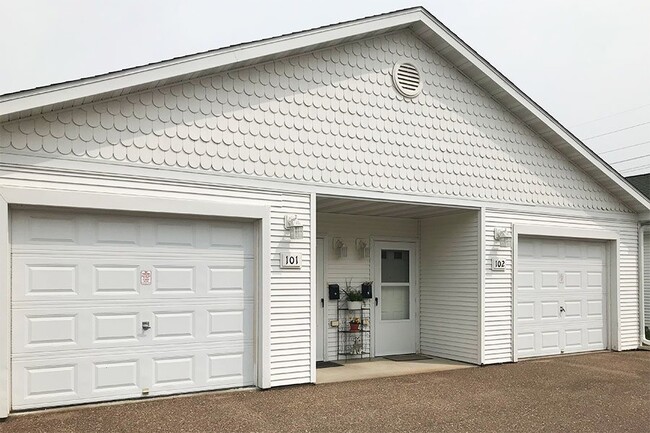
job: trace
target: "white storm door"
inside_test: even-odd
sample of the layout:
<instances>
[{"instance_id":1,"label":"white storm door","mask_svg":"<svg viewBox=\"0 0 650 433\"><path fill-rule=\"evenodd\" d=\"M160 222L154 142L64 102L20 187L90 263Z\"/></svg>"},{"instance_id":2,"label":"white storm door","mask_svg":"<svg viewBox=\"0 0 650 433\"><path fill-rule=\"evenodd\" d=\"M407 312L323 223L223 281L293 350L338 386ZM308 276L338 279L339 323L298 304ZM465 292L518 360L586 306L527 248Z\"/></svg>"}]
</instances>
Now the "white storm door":
<instances>
[{"instance_id":1,"label":"white storm door","mask_svg":"<svg viewBox=\"0 0 650 433\"><path fill-rule=\"evenodd\" d=\"M326 305L324 289L324 243L323 239L317 239L316 250L316 291L317 289L316 299L317 303L316 308L317 312L316 317L316 361L324 361L324 356L325 334L324 329L325 305Z\"/></svg>"},{"instance_id":2,"label":"white storm door","mask_svg":"<svg viewBox=\"0 0 650 433\"><path fill-rule=\"evenodd\" d=\"M374 318L375 316L375 356L414 353L416 349L415 337L416 333L415 298L415 245L411 243L385 242L375 242L374 247L374 288L376 292Z\"/></svg>"}]
</instances>

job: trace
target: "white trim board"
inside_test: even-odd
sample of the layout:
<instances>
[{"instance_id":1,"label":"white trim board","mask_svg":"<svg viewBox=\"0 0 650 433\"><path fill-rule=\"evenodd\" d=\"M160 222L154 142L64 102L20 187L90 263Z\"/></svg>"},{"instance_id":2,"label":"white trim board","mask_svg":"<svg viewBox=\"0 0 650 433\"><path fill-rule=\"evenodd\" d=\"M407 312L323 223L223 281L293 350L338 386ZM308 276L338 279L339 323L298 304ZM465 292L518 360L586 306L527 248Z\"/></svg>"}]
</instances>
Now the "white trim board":
<instances>
[{"instance_id":1,"label":"white trim board","mask_svg":"<svg viewBox=\"0 0 650 433\"><path fill-rule=\"evenodd\" d=\"M486 228L485 217L486 211L484 207L479 210L479 225L478 236L479 262L478 266L479 274L479 282L478 286L479 294L479 309L478 313L479 317L479 327L478 331L479 343L479 355L478 364L483 365L485 361L485 296L486 266L487 255L486 246Z\"/></svg>"},{"instance_id":2,"label":"white trim board","mask_svg":"<svg viewBox=\"0 0 650 433\"><path fill-rule=\"evenodd\" d=\"M642 345L650 345L650 340L647 339L645 333L645 326L650 326L650 317L646 317L645 312L645 302L650 302L650 299L646 299L645 288L646 280L650 278L650 275L646 275L646 272L650 270L645 268L645 257L646 253L645 248L645 237L650 235L650 226L643 225L639 227L638 243L639 241L639 256L638 260L639 266L639 304L640 326L640 340Z\"/></svg>"},{"instance_id":3,"label":"white trim board","mask_svg":"<svg viewBox=\"0 0 650 433\"><path fill-rule=\"evenodd\" d=\"M10 227L9 214L9 206L16 205L85 209L102 209L113 212L117 211L222 217L254 219L260 222L256 228L261 248L257 254L259 258L259 278L256 294L259 326L255 334L256 358L256 385L261 388L270 388L270 323L271 239L270 206L262 204L246 204L221 200L184 200L123 194L89 193L78 192L73 194L64 191L11 188L0 188L0 275L4 276L0 289L0 391L0 418L7 418L11 408L11 367L10 363L11 343L10 327L11 307L10 255L11 251L9 240Z\"/></svg>"},{"instance_id":4,"label":"white trim board","mask_svg":"<svg viewBox=\"0 0 650 433\"><path fill-rule=\"evenodd\" d=\"M310 290L310 304L311 308L310 315L310 372L311 382L315 384L317 379L316 366L316 354L317 334L316 330L317 310L320 306L318 304L318 299L316 277L316 268L319 264L317 263L316 244L316 194L310 194L310 223L309 227L310 247L310 282L309 286Z\"/></svg>"},{"instance_id":5,"label":"white trim board","mask_svg":"<svg viewBox=\"0 0 650 433\"><path fill-rule=\"evenodd\" d=\"M602 230L580 229L541 225L532 225L514 224L512 235L512 258L513 262L512 277L512 312L511 316L512 330L512 362L518 362L517 349L517 337L516 322L517 296L518 245L520 236L543 237L606 241L608 253L606 268L608 273L607 304L607 311L606 324L608 332L607 345L610 350L618 350L621 341L620 328L618 321L620 316L620 294L619 281L620 259L620 238L617 232Z\"/></svg>"},{"instance_id":6,"label":"white trim board","mask_svg":"<svg viewBox=\"0 0 650 433\"><path fill-rule=\"evenodd\" d=\"M0 281L0 419L8 416L11 406L11 304L10 250L9 237L9 232L10 228L8 203L0 195L0 274L2 278Z\"/></svg>"}]
</instances>

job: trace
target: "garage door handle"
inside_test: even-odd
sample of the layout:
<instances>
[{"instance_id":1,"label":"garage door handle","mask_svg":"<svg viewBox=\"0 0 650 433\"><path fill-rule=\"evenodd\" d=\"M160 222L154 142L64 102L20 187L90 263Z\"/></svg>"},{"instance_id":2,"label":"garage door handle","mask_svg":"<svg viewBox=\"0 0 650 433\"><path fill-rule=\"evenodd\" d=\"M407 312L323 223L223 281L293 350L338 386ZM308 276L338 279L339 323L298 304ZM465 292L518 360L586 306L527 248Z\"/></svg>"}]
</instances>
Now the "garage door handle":
<instances>
[{"instance_id":1,"label":"garage door handle","mask_svg":"<svg viewBox=\"0 0 650 433\"><path fill-rule=\"evenodd\" d=\"M150 322L148 321L143 321L142 324L142 329L145 331L149 329L150 329L151 325L150 327Z\"/></svg>"},{"instance_id":2,"label":"garage door handle","mask_svg":"<svg viewBox=\"0 0 650 433\"><path fill-rule=\"evenodd\" d=\"M565 310L563 306L560 306L560 311L561 313L565 312Z\"/></svg>"}]
</instances>

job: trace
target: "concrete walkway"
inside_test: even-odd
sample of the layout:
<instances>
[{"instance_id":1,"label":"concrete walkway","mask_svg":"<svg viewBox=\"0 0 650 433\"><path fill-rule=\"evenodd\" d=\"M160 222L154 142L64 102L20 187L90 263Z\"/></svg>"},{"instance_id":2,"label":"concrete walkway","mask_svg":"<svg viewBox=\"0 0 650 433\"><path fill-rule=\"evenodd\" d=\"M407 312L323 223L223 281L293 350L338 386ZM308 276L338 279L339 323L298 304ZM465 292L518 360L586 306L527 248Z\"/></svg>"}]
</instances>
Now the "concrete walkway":
<instances>
[{"instance_id":1,"label":"concrete walkway","mask_svg":"<svg viewBox=\"0 0 650 433\"><path fill-rule=\"evenodd\" d=\"M429 373L475 367L474 365L438 358L432 358L424 360L410 361L394 361L382 358L374 358L369 360L364 360L341 362L342 367L334 367L317 369L317 383L320 384L341 382L357 380L399 376L422 373Z\"/></svg>"},{"instance_id":2,"label":"concrete walkway","mask_svg":"<svg viewBox=\"0 0 650 433\"><path fill-rule=\"evenodd\" d=\"M0 425L0 433L77 432L334 432L437 432L647 432L650 406L650 352L636 351L558 357L511 364L318 385L293 386L265 391L223 392L118 404L45 411L12 416Z\"/></svg>"}]
</instances>

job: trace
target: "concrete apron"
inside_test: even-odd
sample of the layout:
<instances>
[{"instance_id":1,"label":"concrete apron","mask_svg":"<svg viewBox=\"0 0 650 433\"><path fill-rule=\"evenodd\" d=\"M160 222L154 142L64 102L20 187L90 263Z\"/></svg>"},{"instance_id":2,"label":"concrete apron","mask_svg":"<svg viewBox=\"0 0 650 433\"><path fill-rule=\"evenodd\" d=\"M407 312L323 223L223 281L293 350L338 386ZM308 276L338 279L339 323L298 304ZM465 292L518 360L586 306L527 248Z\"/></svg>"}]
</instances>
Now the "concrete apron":
<instances>
[{"instance_id":1,"label":"concrete apron","mask_svg":"<svg viewBox=\"0 0 650 433\"><path fill-rule=\"evenodd\" d=\"M331 383L358 380L434 372L476 367L475 365L454 361L438 358L433 358L424 360L410 361L393 361L379 357L368 360L337 361L344 366L317 369L317 384Z\"/></svg>"}]
</instances>

